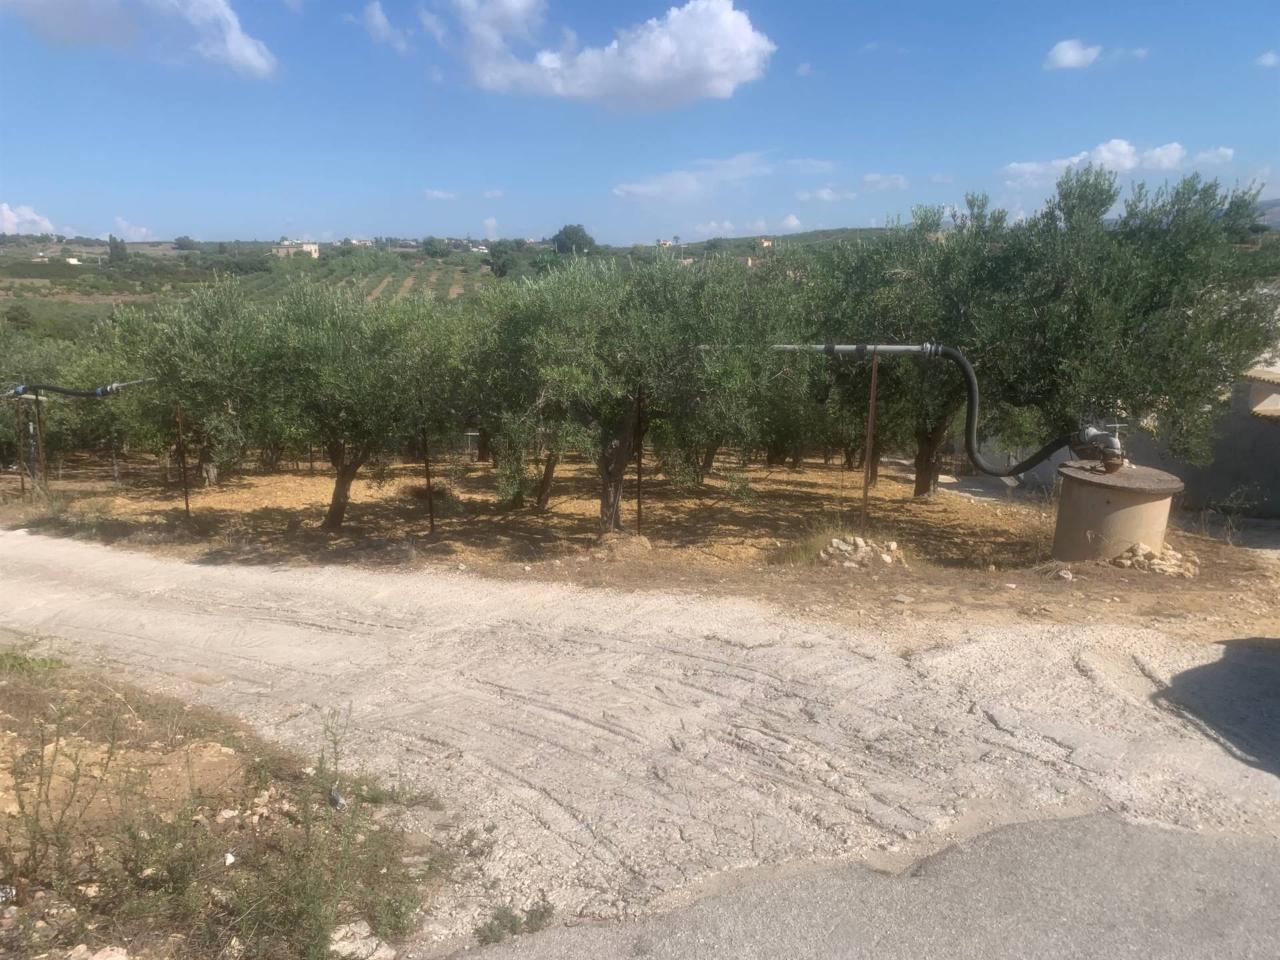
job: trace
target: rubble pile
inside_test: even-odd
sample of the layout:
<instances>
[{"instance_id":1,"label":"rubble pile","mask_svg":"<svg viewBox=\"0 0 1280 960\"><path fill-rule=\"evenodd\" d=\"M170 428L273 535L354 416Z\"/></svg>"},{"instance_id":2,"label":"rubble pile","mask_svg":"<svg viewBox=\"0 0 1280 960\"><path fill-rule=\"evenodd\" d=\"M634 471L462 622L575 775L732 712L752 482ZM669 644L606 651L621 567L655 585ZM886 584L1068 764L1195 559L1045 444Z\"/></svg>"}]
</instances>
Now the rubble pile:
<instances>
[{"instance_id":1,"label":"rubble pile","mask_svg":"<svg viewBox=\"0 0 1280 960\"><path fill-rule=\"evenodd\" d=\"M1193 578L1199 574L1199 558L1191 551L1181 553L1166 544L1161 551L1157 551L1140 541L1110 561L1114 566L1178 577Z\"/></svg>"},{"instance_id":2,"label":"rubble pile","mask_svg":"<svg viewBox=\"0 0 1280 960\"><path fill-rule=\"evenodd\" d=\"M819 561L829 566L851 569L864 569L876 566L907 565L897 543L892 541L882 544L856 536L849 541L835 536L819 553Z\"/></svg>"}]
</instances>

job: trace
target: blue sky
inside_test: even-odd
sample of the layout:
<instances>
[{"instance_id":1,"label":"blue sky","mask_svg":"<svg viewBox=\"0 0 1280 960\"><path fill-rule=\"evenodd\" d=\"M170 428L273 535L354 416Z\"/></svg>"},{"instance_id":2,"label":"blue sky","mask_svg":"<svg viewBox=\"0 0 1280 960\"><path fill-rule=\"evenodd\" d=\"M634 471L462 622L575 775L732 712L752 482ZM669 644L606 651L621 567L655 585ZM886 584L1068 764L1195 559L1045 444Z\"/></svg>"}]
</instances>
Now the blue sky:
<instances>
[{"instance_id":1,"label":"blue sky","mask_svg":"<svg viewBox=\"0 0 1280 960\"><path fill-rule=\"evenodd\" d=\"M616 243L879 224L919 203L961 203L966 191L985 192L1015 215L1039 206L1059 170L1093 160L1115 169L1123 181L1164 182L1194 168L1229 183L1280 181L1280 6L1263 0L1216 3L809 2L805 0L691 0L681 3L564 0L0 0L0 230L118 233L131 239L416 236L546 236L566 222L582 222L600 240Z\"/></svg>"}]
</instances>

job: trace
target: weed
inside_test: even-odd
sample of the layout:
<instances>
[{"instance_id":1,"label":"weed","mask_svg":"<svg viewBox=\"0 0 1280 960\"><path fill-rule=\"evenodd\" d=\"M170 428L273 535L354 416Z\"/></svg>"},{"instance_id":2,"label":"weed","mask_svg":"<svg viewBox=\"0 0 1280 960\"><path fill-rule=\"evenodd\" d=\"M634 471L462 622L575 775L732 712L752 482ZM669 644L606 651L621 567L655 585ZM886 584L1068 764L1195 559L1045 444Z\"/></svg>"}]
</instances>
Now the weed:
<instances>
[{"instance_id":1,"label":"weed","mask_svg":"<svg viewBox=\"0 0 1280 960\"><path fill-rule=\"evenodd\" d=\"M421 907L423 884L443 877L453 864L448 852L430 844L413 850L394 817L374 816L374 805L438 805L433 796L402 783L385 786L369 776L344 776L351 711L330 711L324 718L324 739L314 776L305 776L299 759L259 741L238 724L214 713L74 672L50 658L0 651L0 668L5 674L5 711L0 716L0 731L14 734L8 766L18 812L0 821L0 888L13 887L18 922L0 933L0 955L30 955L103 938L131 941L131 952L181 936L180 956L201 960L232 955L248 960L324 960L336 925L364 918L379 937L392 938L411 932ZM348 801L335 808L328 793L339 783Z\"/></svg>"},{"instance_id":2,"label":"weed","mask_svg":"<svg viewBox=\"0 0 1280 960\"><path fill-rule=\"evenodd\" d=\"M492 944L500 942L513 935L536 932L546 927L554 913L554 908L547 898L544 890L534 904L519 913L509 904L502 904L494 909L489 919L475 928L475 935L481 944Z\"/></svg>"},{"instance_id":3,"label":"weed","mask_svg":"<svg viewBox=\"0 0 1280 960\"><path fill-rule=\"evenodd\" d=\"M12 651L0 651L0 674L15 674L29 676L41 672L62 668L65 664L56 658L48 657L34 657Z\"/></svg>"}]
</instances>

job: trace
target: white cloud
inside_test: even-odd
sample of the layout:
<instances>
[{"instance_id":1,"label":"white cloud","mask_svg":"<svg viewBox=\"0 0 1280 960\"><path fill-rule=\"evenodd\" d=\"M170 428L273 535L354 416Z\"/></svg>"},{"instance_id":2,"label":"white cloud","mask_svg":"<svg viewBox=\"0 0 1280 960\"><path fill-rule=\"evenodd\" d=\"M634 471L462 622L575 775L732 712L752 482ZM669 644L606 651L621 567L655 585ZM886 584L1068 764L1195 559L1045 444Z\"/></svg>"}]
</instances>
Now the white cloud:
<instances>
[{"instance_id":1,"label":"white cloud","mask_svg":"<svg viewBox=\"0 0 1280 960\"><path fill-rule=\"evenodd\" d=\"M1170 170L1179 169L1186 157L1187 151L1180 143L1172 142L1143 152L1141 158L1142 166L1148 169L1157 170Z\"/></svg>"},{"instance_id":2,"label":"white cloud","mask_svg":"<svg viewBox=\"0 0 1280 960\"><path fill-rule=\"evenodd\" d=\"M142 242L153 238L153 234L148 228L133 224L121 216L116 216L115 220L116 232L122 239L133 242Z\"/></svg>"},{"instance_id":3,"label":"white cloud","mask_svg":"<svg viewBox=\"0 0 1280 960\"><path fill-rule=\"evenodd\" d=\"M1234 156L1234 148L1220 146L1215 148L1199 152L1195 157L1195 164L1213 165L1230 163Z\"/></svg>"},{"instance_id":4,"label":"white cloud","mask_svg":"<svg viewBox=\"0 0 1280 960\"><path fill-rule=\"evenodd\" d=\"M1044 68L1048 70L1057 69L1075 69L1088 67L1096 61L1102 52L1102 47L1098 45L1085 46L1078 38L1059 41L1049 51L1044 62Z\"/></svg>"},{"instance_id":5,"label":"white cloud","mask_svg":"<svg viewBox=\"0 0 1280 960\"><path fill-rule=\"evenodd\" d=\"M1266 68L1274 68L1280 65L1280 53L1273 49L1266 51L1260 55L1253 61L1255 65Z\"/></svg>"},{"instance_id":6,"label":"white cloud","mask_svg":"<svg viewBox=\"0 0 1280 960\"><path fill-rule=\"evenodd\" d=\"M496 217L490 216L485 218L482 222L484 229L486 239L493 240L497 238L497 230L498 222Z\"/></svg>"},{"instance_id":7,"label":"white cloud","mask_svg":"<svg viewBox=\"0 0 1280 960\"><path fill-rule=\"evenodd\" d=\"M796 69L796 75L799 77L806 77L810 76L812 72L812 68L811 64L807 62L803 62L798 65Z\"/></svg>"},{"instance_id":8,"label":"white cloud","mask_svg":"<svg viewBox=\"0 0 1280 960\"><path fill-rule=\"evenodd\" d=\"M837 188L828 185L812 191L800 191L796 193L796 198L803 202L807 202L812 200L830 203L855 199L857 195L854 191L845 189Z\"/></svg>"},{"instance_id":9,"label":"white cloud","mask_svg":"<svg viewBox=\"0 0 1280 960\"><path fill-rule=\"evenodd\" d=\"M304 5L304 0L283 0L286 6L294 13L302 13Z\"/></svg>"},{"instance_id":10,"label":"white cloud","mask_svg":"<svg viewBox=\"0 0 1280 960\"><path fill-rule=\"evenodd\" d=\"M39 234L56 232L52 222L28 205L19 205L12 209L8 203L0 203L0 233L9 234Z\"/></svg>"},{"instance_id":11,"label":"white cloud","mask_svg":"<svg viewBox=\"0 0 1280 960\"><path fill-rule=\"evenodd\" d=\"M456 194L452 192L438 189L424 189L424 196L429 200L450 200L455 199Z\"/></svg>"},{"instance_id":12,"label":"white cloud","mask_svg":"<svg viewBox=\"0 0 1280 960\"><path fill-rule=\"evenodd\" d=\"M229 0L143 0L146 5L160 12L180 17L197 30L200 38L194 48L205 59L224 64L243 74L260 78L270 77L276 69L276 59L265 44L245 33Z\"/></svg>"},{"instance_id":13,"label":"white cloud","mask_svg":"<svg viewBox=\"0 0 1280 960\"><path fill-rule=\"evenodd\" d=\"M374 42L388 45L397 53L402 55L408 53L410 48L405 31L392 25L386 15L379 0L374 0L365 6L358 22L363 26Z\"/></svg>"},{"instance_id":14,"label":"white cloud","mask_svg":"<svg viewBox=\"0 0 1280 960\"><path fill-rule=\"evenodd\" d=\"M501 189L490 189L483 192L483 197L486 199L501 199L504 195L504 191Z\"/></svg>"},{"instance_id":15,"label":"white cloud","mask_svg":"<svg viewBox=\"0 0 1280 960\"><path fill-rule=\"evenodd\" d=\"M753 27L747 14L735 8L732 0L692 0L642 24L618 30L615 39L606 46L577 49L575 36L568 30L561 50L541 49L528 60L512 51L512 41L531 42L543 19L547 0L452 0L467 38L467 55L473 78L480 87L491 91L528 93L596 101L618 107L659 108L705 98L729 98L740 85L760 78L776 45Z\"/></svg>"},{"instance_id":16,"label":"white cloud","mask_svg":"<svg viewBox=\"0 0 1280 960\"><path fill-rule=\"evenodd\" d=\"M795 214L792 213L785 216L779 225L782 229L791 231L798 230L801 226L801 222Z\"/></svg>"},{"instance_id":17,"label":"white cloud","mask_svg":"<svg viewBox=\"0 0 1280 960\"><path fill-rule=\"evenodd\" d=\"M721 221L712 220L707 223L696 225L695 232L700 235L707 236L722 236L731 234L734 229L733 223L727 220Z\"/></svg>"},{"instance_id":18,"label":"white cloud","mask_svg":"<svg viewBox=\"0 0 1280 960\"><path fill-rule=\"evenodd\" d=\"M864 185L873 190L905 189L909 186L909 182L905 176L898 174L867 173L862 178Z\"/></svg>"},{"instance_id":19,"label":"white cloud","mask_svg":"<svg viewBox=\"0 0 1280 960\"><path fill-rule=\"evenodd\" d=\"M438 44L443 46L447 39L447 32L443 20L439 15L428 10L424 7L419 7L417 13L419 22L424 32L432 37Z\"/></svg>"},{"instance_id":20,"label":"white cloud","mask_svg":"<svg viewBox=\"0 0 1280 960\"><path fill-rule=\"evenodd\" d=\"M759 218L750 222L746 225L749 233L764 233L767 227L765 219Z\"/></svg>"},{"instance_id":21,"label":"white cloud","mask_svg":"<svg viewBox=\"0 0 1280 960\"><path fill-rule=\"evenodd\" d=\"M1181 167L1187 156L1187 150L1179 143L1175 141L1140 152L1129 140L1116 138L1100 144L1088 151L1083 151L1068 157L1047 161L1026 161L1007 164L1003 169L1007 186L1014 187L1043 185L1056 180L1065 170L1078 168L1090 163L1118 173L1127 173L1140 168L1150 170L1172 170ZM1218 157L1217 151L1208 151L1197 156L1197 162L1220 162L1212 160L1202 160L1208 153ZM1232 153L1229 148L1218 148L1227 151L1227 160Z\"/></svg>"},{"instance_id":22,"label":"white cloud","mask_svg":"<svg viewBox=\"0 0 1280 960\"><path fill-rule=\"evenodd\" d=\"M613 189L614 195L626 198L656 198L685 200L710 194L719 187L737 185L748 179L771 174L772 169L758 153L742 153L723 160L701 160L692 165L691 169L673 170L641 181L617 184Z\"/></svg>"},{"instance_id":23,"label":"white cloud","mask_svg":"<svg viewBox=\"0 0 1280 960\"><path fill-rule=\"evenodd\" d=\"M951 184L954 180L954 176L947 174L934 174L929 177L931 182L939 184Z\"/></svg>"}]
</instances>

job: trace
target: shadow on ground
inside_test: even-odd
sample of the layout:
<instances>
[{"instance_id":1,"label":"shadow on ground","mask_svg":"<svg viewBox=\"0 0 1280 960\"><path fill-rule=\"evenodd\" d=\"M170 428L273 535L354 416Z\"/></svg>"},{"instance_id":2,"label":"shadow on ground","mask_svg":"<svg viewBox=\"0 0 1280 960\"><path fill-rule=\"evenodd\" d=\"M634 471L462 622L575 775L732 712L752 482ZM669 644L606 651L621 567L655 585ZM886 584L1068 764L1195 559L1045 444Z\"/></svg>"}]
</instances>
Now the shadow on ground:
<instances>
[{"instance_id":1,"label":"shadow on ground","mask_svg":"<svg viewBox=\"0 0 1280 960\"><path fill-rule=\"evenodd\" d=\"M1224 649L1222 657L1214 662L1176 674L1167 688L1154 696L1153 701L1193 717L1211 730L1234 756L1259 769L1280 777L1280 638L1252 637L1219 642Z\"/></svg>"}]
</instances>

